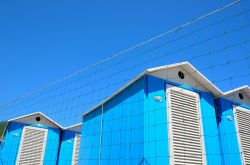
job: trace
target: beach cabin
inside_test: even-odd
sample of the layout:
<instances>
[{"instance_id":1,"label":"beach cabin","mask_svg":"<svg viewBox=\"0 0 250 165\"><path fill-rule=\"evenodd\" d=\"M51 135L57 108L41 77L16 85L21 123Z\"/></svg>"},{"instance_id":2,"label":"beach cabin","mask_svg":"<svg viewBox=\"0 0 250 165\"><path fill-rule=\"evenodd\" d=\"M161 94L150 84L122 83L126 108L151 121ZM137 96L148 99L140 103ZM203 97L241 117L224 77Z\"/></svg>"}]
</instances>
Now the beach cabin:
<instances>
[{"instance_id":1,"label":"beach cabin","mask_svg":"<svg viewBox=\"0 0 250 165\"><path fill-rule=\"evenodd\" d=\"M78 164L79 154L80 144L81 132L81 128L82 124L80 123L63 129L59 155L58 164L59 165L76 165Z\"/></svg>"},{"instance_id":2,"label":"beach cabin","mask_svg":"<svg viewBox=\"0 0 250 165\"><path fill-rule=\"evenodd\" d=\"M197 164L220 165L221 161L219 143L218 132L216 120L216 113L214 103L214 97L222 95L222 92L211 82L188 62L181 63L148 69L139 75L122 88L95 107L84 113L82 117L83 126L81 139L79 160L80 164L155 164L163 165L186 164Z\"/></svg>"},{"instance_id":3,"label":"beach cabin","mask_svg":"<svg viewBox=\"0 0 250 165\"><path fill-rule=\"evenodd\" d=\"M218 119L218 125L220 137L220 140L223 164L231 165L250 164L250 88L247 86L242 86L242 87L226 92L223 96L218 98L216 102L217 102Z\"/></svg>"},{"instance_id":4,"label":"beach cabin","mask_svg":"<svg viewBox=\"0 0 250 165\"><path fill-rule=\"evenodd\" d=\"M1 143L0 150L0 164L5 165L37 165L41 164L46 165L57 165L57 159L59 148L60 138L61 126L55 122L47 116L40 112L34 113L19 117L8 120L8 123Z\"/></svg>"}]
</instances>

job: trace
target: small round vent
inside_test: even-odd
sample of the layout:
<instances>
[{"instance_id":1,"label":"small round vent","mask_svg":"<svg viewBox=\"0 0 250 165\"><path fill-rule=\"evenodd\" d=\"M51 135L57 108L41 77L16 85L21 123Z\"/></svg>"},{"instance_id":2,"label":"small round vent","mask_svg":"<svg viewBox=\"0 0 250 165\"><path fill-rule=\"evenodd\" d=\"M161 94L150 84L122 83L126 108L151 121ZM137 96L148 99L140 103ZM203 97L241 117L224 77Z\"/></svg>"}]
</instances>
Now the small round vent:
<instances>
[{"instance_id":1,"label":"small round vent","mask_svg":"<svg viewBox=\"0 0 250 165\"><path fill-rule=\"evenodd\" d=\"M36 117L36 121L40 121L42 119L40 117Z\"/></svg>"},{"instance_id":2,"label":"small round vent","mask_svg":"<svg viewBox=\"0 0 250 165\"><path fill-rule=\"evenodd\" d=\"M242 101L244 98L244 97L242 93L239 93L239 97Z\"/></svg>"},{"instance_id":3,"label":"small round vent","mask_svg":"<svg viewBox=\"0 0 250 165\"><path fill-rule=\"evenodd\" d=\"M180 71L179 70L178 75L180 79L184 79L185 77L184 73Z\"/></svg>"}]
</instances>

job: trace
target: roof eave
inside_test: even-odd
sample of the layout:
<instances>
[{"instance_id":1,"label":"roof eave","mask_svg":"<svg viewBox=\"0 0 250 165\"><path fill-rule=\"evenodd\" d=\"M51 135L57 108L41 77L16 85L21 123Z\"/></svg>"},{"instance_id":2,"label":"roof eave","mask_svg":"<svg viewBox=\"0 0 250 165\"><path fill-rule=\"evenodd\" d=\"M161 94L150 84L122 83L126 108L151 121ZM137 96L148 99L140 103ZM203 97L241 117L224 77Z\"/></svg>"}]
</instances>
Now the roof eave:
<instances>
[{"instance_id":1,"label":"roof eave","mask_svg":"<svg viewBox=\"0 0 250 165\"><path fill-rule=\"evenodd\" d=\"M112 95L111 96L107 98L96 106L89 110L84 113L81 117L83 117L90 113L107 102L109 100L122 91L139 79L143 76L147 74L149 74L158 71L164 70L168 68L178 67L181 66L185 66L185 65L189 67L198 75L200 80L196 80L200 82L201 82L201 80L205 82L205 84L203 83L200 85L204 85L208 90L209 91L216 97L223 95L223 92L217 87L209 80L200 72L192 65L188 62L186 61L184 62L173 64L157 67L148 69L143 72L133 79L123 87L121 88Z\"/></svg>"},{"instance_id":2,"label":"roof eave","mask_svg":"<svg viewBox=\"0 0 250 165\"><path fill-rule=\"evenodd\" d=\"M246 85L239 87L229 91L225 92L224 91L223 97L227 97L232 95L237 92L245 90L247 91L247 96L250 97L250 87Z\"/></svg>"},{"instance_id":3,"label":"roof eave","mask_svg":"<svg viewBox=\"0 0 250 165\"><path fill-rule=\"evenodd\" d=\"M30 114L29 114L18 117L8 120L8 122L12 122L19 119L26 117L27 117L38 114L44 117L50 121L54 124L61 129L63 129L63 127L59 124L47 116L41 112L35 112Z\"/></svg>"},{"instance_id":4,"label":"roof eave","mask_svg":"<svg viewBox=\"0 0 250 165\"><path fill-rule=\"evenodd\" d=\"M71 126L65 127L64 126L62 130L66 130L71 129L75 127L81 126L82 124L83 123L78 123Z\"/></svg>"}]
</instances>

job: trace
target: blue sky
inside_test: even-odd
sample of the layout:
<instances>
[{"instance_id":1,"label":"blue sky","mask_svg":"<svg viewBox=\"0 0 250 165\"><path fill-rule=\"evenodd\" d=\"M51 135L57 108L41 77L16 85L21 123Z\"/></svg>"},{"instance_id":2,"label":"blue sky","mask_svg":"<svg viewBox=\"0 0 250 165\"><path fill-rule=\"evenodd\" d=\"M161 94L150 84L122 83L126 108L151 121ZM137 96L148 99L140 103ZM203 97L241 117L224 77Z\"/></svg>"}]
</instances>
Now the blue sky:
<instances>
[{"instance_id":1,"label":"blue sky","mask_svg":"<svg viewBox=\"0 0 250 165\"><path fill-rule=\"evenodd\" d=\"M3 103L52 81L62 77L119 51L167 30L192 19L200 15L216 8L230 1L210 1L212 0L200 1L193 0L185 1L174 1L158 0L136 1L132 0L120 1L109 0L107 1L84 1L78 0L74 1L48 0L39 1L27 0L23 1L15 0L0 0L0 76L0 80L1 84L0 89L0 102Z\"/></svg>"},{"instance_id":2,"label":"blue sky","mask_svg":"<svg viewBox=\"0 0 250 165\"><path fill-rule=\"evenodd\" d=\"M114 1L116 0L99 1L93 0L89 1L39 0L27 0L23 1L17 0L0 0L0 91L0 103L4 103L55 80L76 71L144 40L152 37L193 19L199 16L215 9L232 1L226 0L207 0L201 1L193 0L185 1L177 0L173 1L161 0L138 0ZM233 34L230 36L224 37L223 41L219 40L209 43L210 44L195 50L195 54L191 49L189 53L199 55L198 51L220 48L224 45L230 45L228 41L241 41L249 39L249 28L244 28L243 30L239 30L240 34ZM216 26L213 30L207 31L188 40L184 40L177 45L187 45L192 41L199 40L215 33L220 30L227 31L226 27L232 27L231 22ZM222 56L207 58L206 60L194 61L195 66L199 68L213 66L218 62L226 58ZM247 57L249 50L249 44L245 44L245 48L232 50L229 54L232 54L231 60L235 60L240 57ZM220 18L224 18L239 11L239 6L228 10L222 14L217 15L202 22L208 24ZM138 73L147 67L156 66L181 61L188 59L181 56L174 56L174 58L164 62L156 62L144 67L138 68ZM233 25L240 27L247 24L249 19L249 12L240 18L241 22L236 20ZM169 36L169 38L175 38L189 32L203 25L198 23L190 28L185 29L174 36ZM205 75L214 80L219 80L220 76L217 71L212 71L208 72L204 71ZM244 0L240 6L242 10L249 9L250 1ZM243 61L242 67L246 73L250 73L247 59ZM249 83L249 77L246 77L242 83L235 83L240 80L235 80L233 87ZM229 89L228 85L229 81L217 85L224 90ZM141 61L140 59L135 59L128 64L135 65ZM169 45L168 50L177 49L176 45ZM239 65L229 66L233 71ZM124 81L123 74L121 74L119 78ZM223 70L229 71L228 67ZM158 42L164 42L164 39Z\"/></svg>"}]
</instances>

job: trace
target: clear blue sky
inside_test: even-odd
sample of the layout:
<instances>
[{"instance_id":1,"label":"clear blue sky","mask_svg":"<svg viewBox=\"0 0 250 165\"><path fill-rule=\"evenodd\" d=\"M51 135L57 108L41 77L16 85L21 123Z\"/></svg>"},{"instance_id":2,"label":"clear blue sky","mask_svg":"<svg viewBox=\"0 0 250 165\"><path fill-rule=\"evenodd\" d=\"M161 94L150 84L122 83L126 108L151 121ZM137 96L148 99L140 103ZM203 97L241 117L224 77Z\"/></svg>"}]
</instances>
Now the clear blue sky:
<instances>
[{"instance_id":1,"label":"clear blue sky","mask_svg":"<svg viewBox=\"0 0 250 165\"><path fill-rule=\"evenodd\" d=\"M43 85L87 66L144 40L166 31L178 25L182 24L232 1L228 0L205 0L201 1L193 0L177 0L173 1L163 0L128 0L124 1L110 0L103 1L89 0L84 1L80 0L69 1L61 0L0 0L0 103L4 103L16 97L24 94ZM250 3L245 0L243 8L249 7ZM198 67L206 63L198 63ZM248 79L245 83L249 82L249 76Z\"/></svg>"},{"instance_id":2,"label":"clear blue sky","mask_svg":"<svg viewBox=\"0 0 250 165\"><path fill-rule=\"evenodd\" d=\"M3 103L47 83L84 67L132 45L176 26L229 2L228 0L209 0L203 1L191 0L187 1L179 0L172 1L162 0L141 0L137 1L133 0L120 1L112 0L103 1L89 0L85 1L79 0L70 1L60 0L26 0L22 1L18 0L0 0L0 85L0 103Z\"/></svg>"}]
</instances>

